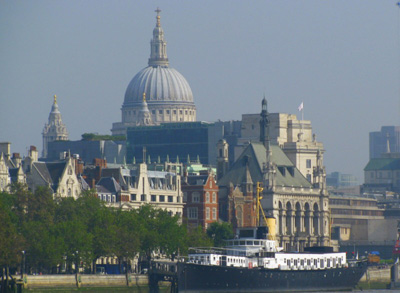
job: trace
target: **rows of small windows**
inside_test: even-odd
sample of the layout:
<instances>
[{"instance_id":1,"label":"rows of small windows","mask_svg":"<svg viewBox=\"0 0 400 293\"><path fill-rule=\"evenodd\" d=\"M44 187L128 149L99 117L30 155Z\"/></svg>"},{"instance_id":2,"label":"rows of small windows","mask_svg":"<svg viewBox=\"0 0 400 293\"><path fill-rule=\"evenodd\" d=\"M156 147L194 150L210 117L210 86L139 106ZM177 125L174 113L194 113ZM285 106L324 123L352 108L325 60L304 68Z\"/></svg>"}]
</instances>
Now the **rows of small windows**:
<instances>
[{"instance_id":1,"label":"rows of small windows","mask_svg":"<svg viewBox=\"0 0 400 293\"><path fill-rule=\"evenodd\" d=\"M205 197L205 202L208 203L217 203L217 196L216 192L214 192L212 193L212 197L210 197L210 193L208 192L206 192ZM198 192L193 192L191 196L191 202L194 203L200 203L200 193ZM186 197L186 194L185 195Z\"/></svg>"},{"instance_id":2,"label":"rows of small windows","mask_svg":"<svg viewBox=\"0 0 400 293\"><path fill-rule=\"evenodd\" d=\"M194 115L195 113L195 111L190 110L172 110L172 111L168 109L164 110L161 109L156 112L158 110L152 110L151 113L155 116L157 112L159 115L167 114L168 115L172 113L173 115L177 115L178 111L179 111L179 115ZM131 111L127 111L128 116L135 115L140 111L133 110Z\"/></svg>"},{"instance_id":3,"label":"rows of small windows","mask_svg":"<svg viewBox=\"0 0 400 293\"><path fill-rule=\"evenodd\" d=\"M349 215L353 215L370 216L383 216L383 211L377 211L359 210L335 209L331 209L331 213L334 214Z\"/></svg>"},{"instance_id":4,"label":"rows of small windows","mask_svg":"<svg viewBox=\"0 0 400 293\"><path fill-rule=\"evenodd\" d=\"M396 178L400 178L400 171L371 171L368 173L370 173L369 177L372 179L377 178L377 179L386 178L390 178L394 177L395 174Z\"/></svg>"},{"instance_id":5,"label":"rows of small windows","mask_svg":"<svg viewBox=\"0 0 400 293\"><path fill-rule=\"evenodd\" d=\"M100 200L107 202L116 202L116 195L106 194L99 194L98 196Z\"/></svg>"},{"instance_id":6,"label":"rows of small windows","mask_svg":"<svg viewBox=\"0 0 400 293\"><path fill-rule=\"evenodd\" d=\"M215 208L210 209L212 208L207 207L206 210L206 220L217 220L217 209ZM188 219L197 219L199 218L198 209L197 207L189 207L187 210L187 215Z\"/></svg>"},{"instance_id":7,"label":"rows of small windows","mask_svg":"<svg viewBox=\"0 0 400 293\"><path fill-rule=\"evenodd\" d=\"M172 203L174 202L174 198L173 196L157 195L150 195L150 201L153 202L167 202ZM130 200L133 201L148 201L147 195L145 194L141 194L139 198L137 195L138 194L131 194L130 196ZM178 198L177 196L176 202L180 202L179 196ZM158 201L157 199L158 197Z\"/></svg>"}]
</instances>

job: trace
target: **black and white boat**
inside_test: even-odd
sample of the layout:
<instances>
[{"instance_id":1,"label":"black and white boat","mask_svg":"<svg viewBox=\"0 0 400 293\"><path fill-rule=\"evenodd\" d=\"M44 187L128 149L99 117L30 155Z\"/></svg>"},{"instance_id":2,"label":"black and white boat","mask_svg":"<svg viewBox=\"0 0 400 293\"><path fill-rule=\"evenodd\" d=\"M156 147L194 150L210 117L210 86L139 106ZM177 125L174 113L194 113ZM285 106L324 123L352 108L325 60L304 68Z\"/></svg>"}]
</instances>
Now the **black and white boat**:
<instances>
[{"instance_id":1,"label":"black and white boat","mask_svg":"<svg viewBox=\"0 0 400 293\"><path fill-rule=\"evenodd\" d=\"M225 248L192 248L186 261L178 262L178 292L247 292L286 291L312 291L335 290L350 290L355 287L367 269L366 263L357 261L351 262L346 260L346 254L342 252L333 252L332 247L308 247L305 252L283 252L282 248L278 247L275 240L268 239L267 227L260 227L256 228L240 228L235 239L229 240Z\"/></svg>"}]
</instances>

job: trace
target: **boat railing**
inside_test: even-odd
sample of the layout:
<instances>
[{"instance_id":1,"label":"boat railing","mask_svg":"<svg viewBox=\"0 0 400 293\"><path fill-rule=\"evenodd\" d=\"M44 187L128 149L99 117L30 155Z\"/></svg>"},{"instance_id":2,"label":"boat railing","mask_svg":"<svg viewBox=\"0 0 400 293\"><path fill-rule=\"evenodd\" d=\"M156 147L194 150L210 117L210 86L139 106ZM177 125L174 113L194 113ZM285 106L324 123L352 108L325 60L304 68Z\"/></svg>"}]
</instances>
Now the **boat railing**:
<instances>
[{"instance_id":1,"label":"boat railing","mask_svg":"<svg viewBox=\"0 0 400 293\"><path fill-rule=\"evenodd\" d=\"M224 255L237 256L256 257L259 252L259 250L247 250L243 249L227 248L211 247L213 248L207 247L203 247L205 248L199 247L193 247L189 248L189 254L213 254Z\"/></svg>"}]
</instances>

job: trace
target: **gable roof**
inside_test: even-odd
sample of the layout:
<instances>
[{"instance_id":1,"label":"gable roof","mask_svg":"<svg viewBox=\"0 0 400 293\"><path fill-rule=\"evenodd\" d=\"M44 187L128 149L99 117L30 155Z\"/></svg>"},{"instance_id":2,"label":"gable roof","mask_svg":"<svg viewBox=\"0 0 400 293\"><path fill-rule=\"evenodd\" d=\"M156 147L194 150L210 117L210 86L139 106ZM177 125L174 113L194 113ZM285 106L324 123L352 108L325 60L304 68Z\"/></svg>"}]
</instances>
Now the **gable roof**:
<instances>
[{"instance_id":1,"label":"gable roof","mask_svg":"<svg viewBox=\"0 0 400 293\"><path fill-rule=\"evenodd\" d=\"M263 182L263 165L267 162L266 147L261 143L255 143L253 142L248 145L235 163L225 176L219 180L218 185L223 186L227 186L231 183L237 186L249 180L248 175L249 172L253 182ZM294 165L278 145L271 144L271 161L276 164L277 168L275 180L275 184L279 186L310 187L312 186L311 184Z\"/></svg>"}]
</instances>

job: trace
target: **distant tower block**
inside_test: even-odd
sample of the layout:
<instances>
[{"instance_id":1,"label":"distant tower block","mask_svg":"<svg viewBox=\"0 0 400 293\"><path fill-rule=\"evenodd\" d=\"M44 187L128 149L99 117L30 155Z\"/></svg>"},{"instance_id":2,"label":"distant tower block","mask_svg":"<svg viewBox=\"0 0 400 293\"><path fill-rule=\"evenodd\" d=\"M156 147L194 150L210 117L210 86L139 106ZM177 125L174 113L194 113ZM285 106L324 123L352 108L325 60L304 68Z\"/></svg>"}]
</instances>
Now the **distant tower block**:
<instances>
[{"instance_id":1,"label":"distant tower block","mask_svg":"<svg viewBox=\"0 0 400 293\"><path fill-rule=\"evenodd\" d=\"M229 145L226 141L225 139L222 139L218 141L217 146L217 153L218 151L217 160L217 180L218 180L224 176L228 171L229 167L229 163L228 154L229 156L228 149Z\"/></svg>"},{"instance_id":2,"label":"distant tower block","mask_svg":"<svg viewBox=\"0 0 400 293\"><path fill-rule=\"evenodd\" d=\"M68 133L65 125L62 121L61 114L58 107L57 101L57 97L58 96L54 95L54 99L50 114L49 113L48 123L45 124L42 134L43 140L43 148L42 157L47 159L48 155L48 143L53 141L62 140L68 140Z\"/></svg>"}]
</instances>

